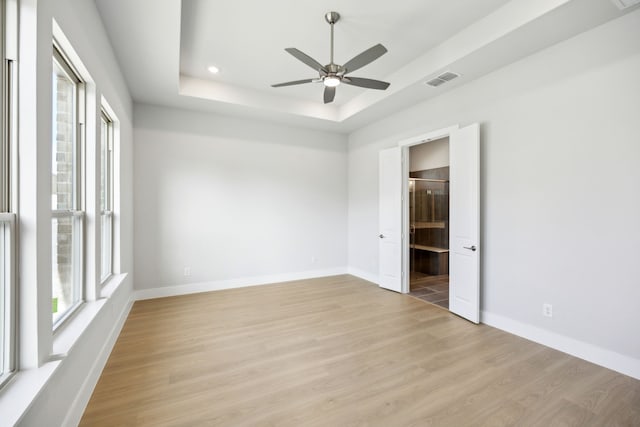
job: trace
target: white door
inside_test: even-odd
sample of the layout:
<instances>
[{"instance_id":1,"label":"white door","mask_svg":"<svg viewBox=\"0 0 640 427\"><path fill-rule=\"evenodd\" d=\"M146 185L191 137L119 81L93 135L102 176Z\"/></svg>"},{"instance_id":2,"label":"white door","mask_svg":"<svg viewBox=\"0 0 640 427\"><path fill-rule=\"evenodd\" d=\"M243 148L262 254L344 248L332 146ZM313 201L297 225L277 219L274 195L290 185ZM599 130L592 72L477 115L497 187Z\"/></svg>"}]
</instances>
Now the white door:
<instances>
[{"instance_id":1,"label":"white door","mask_svg":"<svg viewBox=\"0 0 640 427\"><path fill-rule=\"evenodd\" d=\"M450 264L449 307L450 311L475 323L479 323L480 293L479 267L480 239L479 233L480 221L479 203L480 199L479 182L480 167L479 162L479 124L474 124L467 127L453 131L450 136Z\"/></svg>"},{"instance_id":2,"label":"white door","mask_svg":"<svg viewBox=\"0 0 640 427\"><path fill-rule=\"evenodd\" d=\"M401 148L397 147L380 151L379 156L379 233L378 237L379 245L379 285L384 288L398 292L402 292L402 241L401 237L402 223L402 171Z\"/></svg>"}]
</instances>

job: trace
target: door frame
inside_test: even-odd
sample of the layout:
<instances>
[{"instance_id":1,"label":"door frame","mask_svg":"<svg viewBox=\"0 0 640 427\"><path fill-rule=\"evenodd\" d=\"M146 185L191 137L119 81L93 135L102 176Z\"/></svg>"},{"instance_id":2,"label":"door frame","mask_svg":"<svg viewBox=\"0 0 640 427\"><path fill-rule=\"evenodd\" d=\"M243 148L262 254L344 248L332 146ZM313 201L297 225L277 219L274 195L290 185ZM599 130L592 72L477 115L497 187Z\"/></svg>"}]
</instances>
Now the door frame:
<instances>
[{"instance_id":1,"label":"door frame","mask_svg":"<svg viewBox=\"0 0 640 427\"><path fill-rule=\"evenodd\" d=\"M409 237L410 233L409 208L409 189L408 185L409 177L409 151L410 147L448 137L460 128L459 124L411 137L400 141L398 145L401 149L402 175L402 223L401 227L402 267L402 293L409 293L410 289L410 258Z\"/></svg>"}]
</instances>

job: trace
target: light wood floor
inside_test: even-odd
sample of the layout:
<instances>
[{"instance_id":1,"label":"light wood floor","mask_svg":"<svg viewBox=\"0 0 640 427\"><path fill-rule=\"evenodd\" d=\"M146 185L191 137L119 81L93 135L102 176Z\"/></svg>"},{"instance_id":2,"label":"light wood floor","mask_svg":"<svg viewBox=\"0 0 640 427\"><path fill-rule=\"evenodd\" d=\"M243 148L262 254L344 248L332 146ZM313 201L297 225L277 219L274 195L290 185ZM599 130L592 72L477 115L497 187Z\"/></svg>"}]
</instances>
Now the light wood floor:
<instances>
[{"instance_id":1,"label":"light wood floor","mask_svg":"<svg viewBox=\"0 0 640 427\"><path fill-rule=\"evenodd\" d=\"M534 426L640 426L640 381L633 379L484 325L474 325L440 308L411 297L383 290L362 280L346 275L342 276L136 302L118 340L81 421L82 426Z\"/></svg>"}]
</instances>

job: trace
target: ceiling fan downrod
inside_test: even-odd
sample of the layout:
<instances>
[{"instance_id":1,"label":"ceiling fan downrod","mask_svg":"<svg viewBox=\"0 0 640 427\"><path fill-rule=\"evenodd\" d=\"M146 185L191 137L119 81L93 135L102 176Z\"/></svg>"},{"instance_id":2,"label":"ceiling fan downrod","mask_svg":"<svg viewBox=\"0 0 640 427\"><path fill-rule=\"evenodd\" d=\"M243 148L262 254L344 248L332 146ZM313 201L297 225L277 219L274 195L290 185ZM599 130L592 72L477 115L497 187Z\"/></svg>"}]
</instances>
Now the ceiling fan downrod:
<instances>
[{"instance_id":1,"label":"ceiling fan downrod","mask_svg":"<svg viewBox=\"0 0 640 427\"><path fill-rule=\"evenodd\" d=\"M329 23L331 27L330 50L330 64L333 65L334 63L334 25L340 18L340 13L332 11L325 14L325 20Z\"/></svg>"}]
</instances>

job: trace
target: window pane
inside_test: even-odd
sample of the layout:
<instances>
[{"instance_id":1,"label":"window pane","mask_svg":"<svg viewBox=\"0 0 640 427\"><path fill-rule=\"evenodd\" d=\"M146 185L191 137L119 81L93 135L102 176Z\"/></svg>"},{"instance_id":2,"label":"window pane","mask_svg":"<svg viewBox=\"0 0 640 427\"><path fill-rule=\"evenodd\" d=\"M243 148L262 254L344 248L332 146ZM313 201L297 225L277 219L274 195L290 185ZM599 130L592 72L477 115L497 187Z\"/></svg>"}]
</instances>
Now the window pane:
<instances>
[{"instance_id":1,"label":"window pane","mask_svg":"<svg viewBox=\"0 0 640 427\"><path fill-rule=\"evenodd\" d=\"M74 186L75 172L75 144L76 122L76 84L58 63L54 59L53 64L53 116L52 161L52 210L71 210L75 208L75 190Z\"/></svg>"},{"instance_id":2,"label":"window pane","mask_svg":"<svg viewBox=\"0 0 640 427\"><path fill-rule=\"evenodd\" d=\"M80 300L80 292L75 272L76 267L74 253L78 252L74 249L74 220L78 220L72 217L52 218L52 282L53 286L52 291L52 312L54 324L71 308Z\"/></svg>"},{"instance_id":3,"label":"window pane","mask_svg":"<svg viewBox=\"0 0 640 427\"><path fill-rule=\"evenodd\" d=\"M12 271L12 264L14 261L14 242L12 236L12 227L6 215L0 221L0 384L7 379L8 375L15 369L14 365L12 352L13 346L13 334L15 334L15 309L12 305L16 302L13 294L15 290L15 286Z\"/></svg>"},{"instance_id":4,"label":"window pane","mask_svg":"<svg viewBox=\"0 0 640 427\"><path fill-rule=\"evenodd\" d=\"M109 125L103 116L101 119L101 142L100 140L101 148L100 152L101 154L101 169L100 192L100 207L101 211L107 210L109 209L108 202L108 176L109 172L108 167L108 129Z\"/></svg>"},{"instance_id":5,"label":"window pane","mask_svg":"<svg viewBox=\"0 0 640 427\"><path fill-rule=\"evenodd\" d=\"M109 213L103 213L101 216L101 234L102 232L101 240L102 244L101 253L101 279L103 280L112 274L112 226L113 216Z\"/></svg>"}]
</instances>

